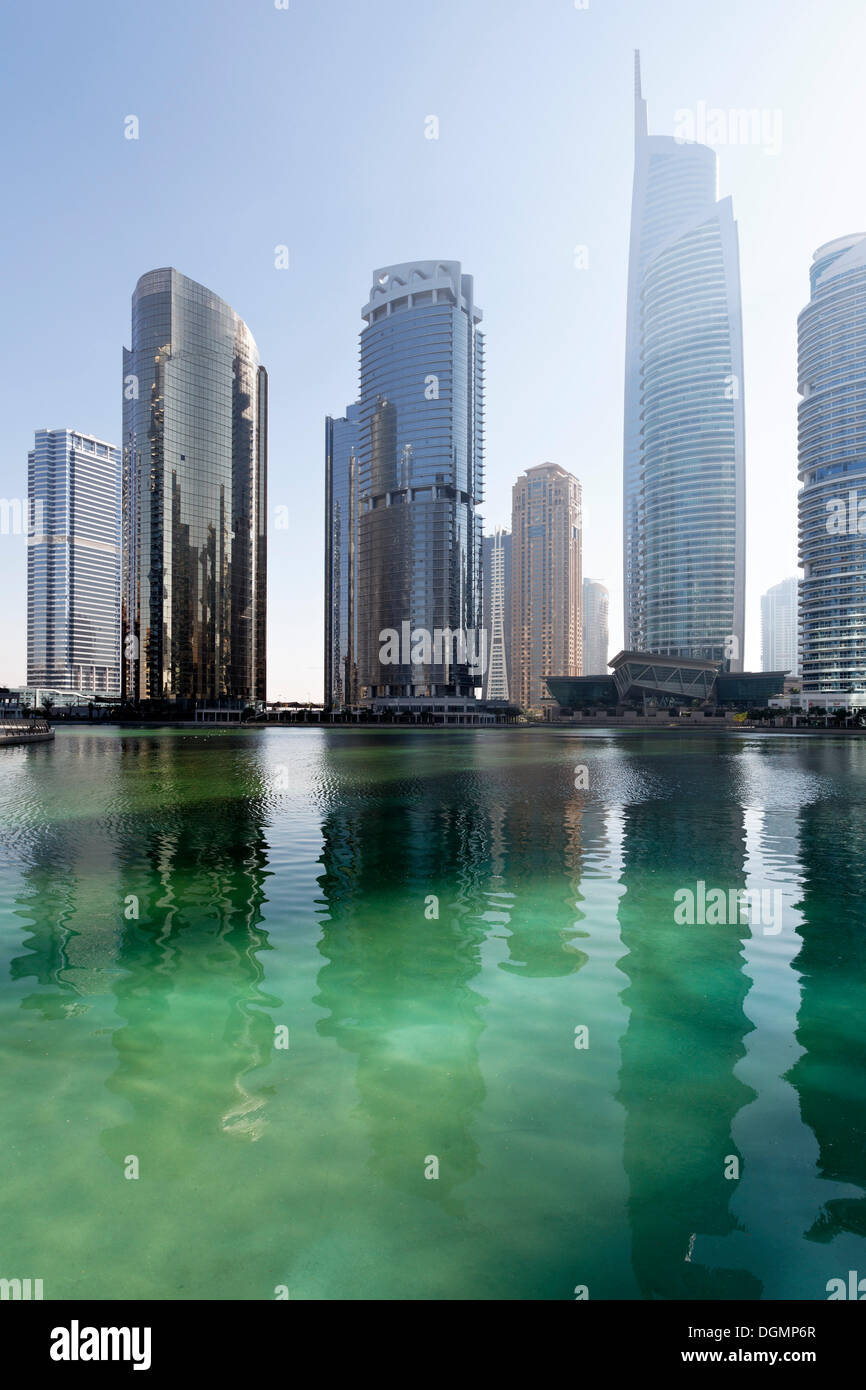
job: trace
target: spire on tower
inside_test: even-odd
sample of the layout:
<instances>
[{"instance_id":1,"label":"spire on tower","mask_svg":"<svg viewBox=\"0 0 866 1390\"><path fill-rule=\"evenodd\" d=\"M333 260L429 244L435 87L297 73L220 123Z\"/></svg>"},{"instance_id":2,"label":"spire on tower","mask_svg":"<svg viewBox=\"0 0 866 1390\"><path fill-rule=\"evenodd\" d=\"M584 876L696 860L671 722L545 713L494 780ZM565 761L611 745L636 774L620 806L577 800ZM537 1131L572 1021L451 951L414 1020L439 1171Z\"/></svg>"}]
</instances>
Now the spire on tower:
<instances>
[{"instance_id":1,"label":"spire on tower","mask_svg":"<svg viewBox=\"0 0 866 1390\"><path fill-rule=\"evenodd\" d=\"M635 122L635 143L641 138L648 135L647 113L647 105L642 93L640 57L639 50L635 50L634 57Z\"/></svg>"}]
</instances>

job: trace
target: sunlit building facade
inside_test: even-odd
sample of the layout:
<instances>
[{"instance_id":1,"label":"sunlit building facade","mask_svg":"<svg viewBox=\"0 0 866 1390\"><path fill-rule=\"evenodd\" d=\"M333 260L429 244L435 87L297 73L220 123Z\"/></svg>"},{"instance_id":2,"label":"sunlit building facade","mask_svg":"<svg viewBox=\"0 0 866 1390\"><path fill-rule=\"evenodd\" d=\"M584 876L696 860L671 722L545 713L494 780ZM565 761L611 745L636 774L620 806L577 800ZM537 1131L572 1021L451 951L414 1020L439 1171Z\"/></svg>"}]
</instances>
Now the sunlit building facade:
<instances>
[{"instance_id":1,"label":"sunlit building facade","mask_svg":"<svg viewBox=\"0 0 866 1390\"><path fill-rule=\"evenodd\" d=\"M132 298L132 348L124 351L123 416L123 494L122 687L126 700L185 702L220 699L254 702L266 699L266 636L267 377L250 330L230 306L206 288L169 267L142 275Z\"/></svg>"},{"instance_id":2,"label":"sunlit building facade","mask_svg":"<svg viewBox=\"0 0 866 1390\"><path fill-rule=\"evenodd\" d=\"M44 429L35 432L34 448L28 456L27 573L28 587L27 686L117 696L120 688L120 465L117 445L72 429Z\"/></svg>"},{"instance_id":3,"label":"sunlit building facade","mask_svg":"<svg viewBox=\"0 0 866 1390\"><path fill-rule=\"evenodd\" d=\"M800 599L802 691L817 703L866 706L866 233L836 239L815 251L811 272L811 299L798 318L799 460L799 556L803 571Z\"/></svg>"},{"instance_id":4,"label":"sunlit building facade","mask_svg":"<svg viewBox=\"0 0 866 1390\"><path fill-rule=\"evenodd\" d=\"M726 662L732 670L741 670L744 644L745 557L745 467L741 309L737 230L730 199L717 200L717 157L709 147L648 133L646 103L642 96L639 59L635 59L635 157L627 308L624 429L624 608L626 648Z\"/></svg>"},{"instance_id":5,"label":"sunlit building facade","mask_svg":"<svg viewBox=\"0 0 866 1390\"><path fill-rule=\"evenodd\" d=\"M512 493L512 651L510 681L510 699L526 709L540 710L549 697L545 679L549 675L582 676L582 536L581 487L578 479L557 464L545 463L529 469L515 482Z\"/></svg>"}]
</instances>

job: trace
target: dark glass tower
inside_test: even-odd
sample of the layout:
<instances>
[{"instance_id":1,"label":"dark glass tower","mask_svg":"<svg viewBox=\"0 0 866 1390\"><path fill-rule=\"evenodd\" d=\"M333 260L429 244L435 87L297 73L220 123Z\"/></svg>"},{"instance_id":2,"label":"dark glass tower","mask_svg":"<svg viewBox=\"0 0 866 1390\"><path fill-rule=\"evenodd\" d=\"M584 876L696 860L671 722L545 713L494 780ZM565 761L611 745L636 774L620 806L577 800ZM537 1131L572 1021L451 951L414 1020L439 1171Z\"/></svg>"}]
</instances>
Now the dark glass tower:
<instances>
[{"instance_id":1,"label":"dark glass tower","mask_svg":"<svg viewBox=\"0 0 866 1390\"><path fill-rule=\"evenodd\" d=\"M481 627L481 520L476 510L483 493L483 338L477 327L482 315L474 303L472 277L462 274L458 262L425 261L391 266L376 271L361 335L358 614L359 684L361 697L471 695L482 679L459 660L458 644L445 641L425 659L413 660L407 635L416 631L477 633ZM405 661L382 663L382 632L406 633Z\"/></svg>"},{"instance_id":2,"label":"dark glass tower","mask_svg":"<svg viewBox=\"0 0 866 1390\"><path fill-rule=\"evenodd\" d=\"M324 700L326 707L337 709L358 703L357 631L358 627L357 588L358 558L358 461L359 405L348 406L345 417L326 419L326 462L325 613L325 665Z\"/></svg>"},{"instance_id":3,"label":"dark glass tower","mask_svg":"<svg viewBox=\"0 0 866 1390\"><path fill-rule=\"evenodd\" d=\"M126 699L189 702L202 699L265 700L266 690L265 616L266 612L267 377L248 327L230 307L210 291L169 267L141 276L132 299L132 348L124 351L123 488L122 694Z\"/></svg>"}]
</instances>

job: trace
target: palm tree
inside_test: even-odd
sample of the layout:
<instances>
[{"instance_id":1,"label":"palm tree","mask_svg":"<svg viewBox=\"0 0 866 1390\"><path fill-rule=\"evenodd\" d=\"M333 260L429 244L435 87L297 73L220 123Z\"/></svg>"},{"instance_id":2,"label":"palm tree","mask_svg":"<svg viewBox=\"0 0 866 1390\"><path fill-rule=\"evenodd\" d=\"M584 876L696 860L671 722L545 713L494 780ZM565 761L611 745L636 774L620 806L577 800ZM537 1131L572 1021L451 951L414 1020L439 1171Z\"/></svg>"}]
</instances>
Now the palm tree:
<instances>
[{"instance_id":1,"label":"palm tree","mask_svg":"<svg viewBox=\"0 0 866 1390\"><path fill-rule=\"evenodd\" d=\"M46 696L43 701L41 709L46 719L50 718L51 711L54 708L55 702L52 697Z\"/></svg>"}]
</instances>

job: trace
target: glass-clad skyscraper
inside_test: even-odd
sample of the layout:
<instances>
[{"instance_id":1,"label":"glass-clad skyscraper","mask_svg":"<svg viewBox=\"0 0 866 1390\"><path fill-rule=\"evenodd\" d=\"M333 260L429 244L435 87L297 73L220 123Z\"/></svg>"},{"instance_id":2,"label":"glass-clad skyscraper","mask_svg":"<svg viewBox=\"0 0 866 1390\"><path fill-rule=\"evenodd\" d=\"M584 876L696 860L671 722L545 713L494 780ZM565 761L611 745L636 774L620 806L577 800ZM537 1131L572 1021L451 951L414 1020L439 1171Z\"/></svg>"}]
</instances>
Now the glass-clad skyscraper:
<instances>
[{"instance_id":1,"label":"glass-clad skyscraper","mask_svg":"<svg viewBox=\"0 0 866 1390\"><path fill-rule=\"evenodd\" d=\"M811 299L798 318L799 460L799 546L803 575L800 596L802 687L804 696L827 696L842 703L866 704L866 233L836 239L815 251L811 272Z\"/></svg>"},{"instance_id":2,"label":"glass-clad skyscraper","mask_svg":"<svg viewBox=\"0 0 866 1390\"><path fill-rule=\"evenodd\" d=\"M265 700L267 413L267 377L250 330L226 302L171 267L150 271L139 279L132 299L132 347L124 352L123 421L123 692L126 699L184 702L206 699Z\"/></svg>"},{"instance_id":3,"label":"glass-clad skyscraper","mask_svg":"<svg viewBox=\"0 0 866 1390\"><path fill-rule=\"evenodd\" d=\"M483 681L464 658L477 650L481 620L481 520L476 510L483 496L483 338L478 326L482 316L474 301L472 280L455 261L424 261L388 266L375 272L361 337L358 679L362 697L468 695ZM427 651L422 632L432 644L436 633L463 633L464 648L449 637ZM389 649L381 634L399 633L399 650Z\"/></svg>"},{"instance_id":4,"label":"glass-clad skyscraper","mask_svg":"<svg viewBox=\"0 0 866 1390\"><path fill-rule=\"evenodd\" d=\"M484 698L493 701L508 701L510 697L509 686L509 674L511 667L511 594L512 590L511 569L511 532L498 526L494 533L483 538L482 551L482 597L483 625L487 641L487 667L483 687Z\"/></svg>"},{"instance_id":5,"label":"glass-clad skyscraper","mask_svg":"<svg viewBox=\"0 0 866 1390\"><path fill-rule=\"evenodd\" d=\"M358 508L359 405L348 406L345 417L326 419L325 654L324 703L335 711L358 702L358 658L357 643L358 621L357 583L358 567Z\"/></svg>"},{"instance_id":6,"label":"glass-clad skyscraper","mask_svg":"<svg viewBox=\"0 0 866 1390\"><path fill-rule=\"evenodd\" d=\"M28 515L27 558L28 591L27 686L117 696L120 688L120 464L117 446L85 433L67 429L44 429L35 432L34 448L28 455Z\"/></svg>"},{"instance_id":7,"label":"glass-clad skyscraper","mask_svg":"<svg viewBox=\"0 0 866 1390\"><path fill-rule=\"evenodd\" d=\"M624 433L624 600L626 649L727 661L731 670L741 670L744 640L745 524L742 336L737 232L730 199L717 200L717 161L711 148L670 137L649 136L637 54L635 62L635 156L627 310Z\"/></svg>"}]
</instances>

